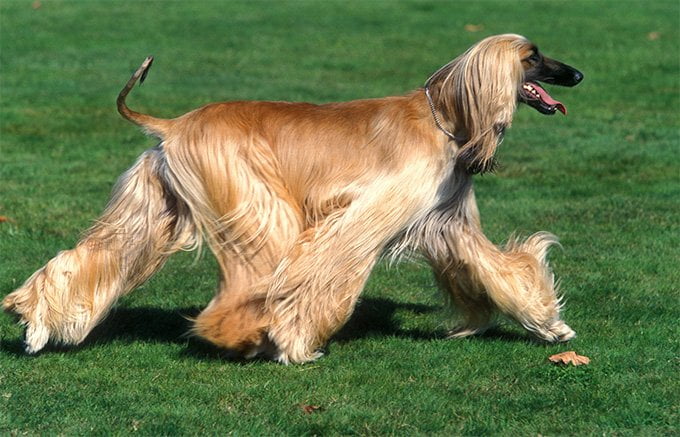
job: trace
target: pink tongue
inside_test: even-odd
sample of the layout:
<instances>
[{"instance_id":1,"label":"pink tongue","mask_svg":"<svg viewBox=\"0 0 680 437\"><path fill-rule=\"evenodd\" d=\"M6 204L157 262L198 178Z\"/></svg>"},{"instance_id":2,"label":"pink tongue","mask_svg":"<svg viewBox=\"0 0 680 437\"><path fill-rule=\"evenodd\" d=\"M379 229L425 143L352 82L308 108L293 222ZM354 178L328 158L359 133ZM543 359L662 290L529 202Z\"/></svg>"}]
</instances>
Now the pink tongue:
<instances>
[{"instance_id":1,"label":"pink tongue","mask_svg":"<svg viewBox=\"0 0 680 437\"><path fill-rule=\"evenodd\" d=\"M543 88L539 86L535 83L532 83L532 85L536 90L539 94L542 101L550 106L554 106L561 112L565 115L567 114L567 110L565 106L560 102L553 99Z\"/></svg>"}]
</instances>

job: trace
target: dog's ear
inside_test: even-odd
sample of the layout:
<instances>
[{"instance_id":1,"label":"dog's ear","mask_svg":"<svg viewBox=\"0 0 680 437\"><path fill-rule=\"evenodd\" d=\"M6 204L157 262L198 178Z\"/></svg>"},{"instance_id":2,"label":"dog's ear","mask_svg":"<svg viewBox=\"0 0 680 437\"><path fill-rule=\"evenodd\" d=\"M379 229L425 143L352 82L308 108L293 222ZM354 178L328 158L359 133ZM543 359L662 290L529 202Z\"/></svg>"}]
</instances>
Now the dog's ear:
<instances>
[{"instance_id":1,"label":"dog's ear","mask_svg":"<svg viewBox=\"0 0 680 437\"><path fill-rule=\"evenodd\" d=\"M433 76L433 89L436 85L438 105L452 123L455 135L461 138L457 160L473 173L491 170L493 166L495 152L506 128L510 126L517 103L517 93L523 79L523 71L518 51L518 36L508 35L504 37L490 37L472 47Z\"/></svg>"}]
</instances>

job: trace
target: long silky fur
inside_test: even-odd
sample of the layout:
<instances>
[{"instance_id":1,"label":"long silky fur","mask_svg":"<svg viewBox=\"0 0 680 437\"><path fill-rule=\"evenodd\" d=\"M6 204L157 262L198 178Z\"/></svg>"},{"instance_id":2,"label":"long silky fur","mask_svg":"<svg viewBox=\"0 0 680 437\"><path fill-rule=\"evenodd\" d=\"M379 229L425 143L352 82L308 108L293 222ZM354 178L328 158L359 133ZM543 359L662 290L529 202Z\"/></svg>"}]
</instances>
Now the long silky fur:
<instances>
[{"instance_id":1,"label":"long silky fur","mask_svg":"<svg viewBox=\"0 0 680 437\"><path fill-rule=\"evenodd\" d=\"M121 177L105 213L72 251L63 251L2 301L5 308L19 314L27 327L26 346L28 352L38 352L48 341L79 344L119 298L149 278L174 251L196 247L204 239L219 261L220 281L215 298L195 320L193 333L249 358L262 353L285 363L310 361L319 356L319 348L348 320L370 273L381 254L419 253L429 261L449 302L462 312L463 325L450 335L457 337L483 332L498 311L514 319L538 337L550 341L567 340L575 334L559 318L560 305L545 254L556 239L542 232L523 242L515 239L504 248L497 248L483 235L472 185L472 174L489 168L503 130L511 125L523 72L518 52L531 44L517 34L488 37L435 73L428 82L437 116L459 140L453 141L437 128L423 88L403 96L321 105L279 102L228 102L209 105L168 121L130 110L124 100L136 81L146 75L153 59L148 58L126 85L117 100L120 114L162 140Z\"/></svg>"},{"instance_id":2,"label":"long silky fur","mask_svg":"<svg viewBox=\"0 0 680 437\"><path fill-rule=\"evenodd\" d=\"M492 38L488 38L473 46L463 54L435 72L428 81L436 106L442 111L444 119L449 120L451 132L462 139L457 161L464 163L474 173L487 171L491 169L499 137L506 128L510 127L517 102L517 90L523 80L523 71L520 58L516 55L527 41L514 35L502 35ZM498 80L501 76L505 80Z\"/></svg>"}]
</instances>

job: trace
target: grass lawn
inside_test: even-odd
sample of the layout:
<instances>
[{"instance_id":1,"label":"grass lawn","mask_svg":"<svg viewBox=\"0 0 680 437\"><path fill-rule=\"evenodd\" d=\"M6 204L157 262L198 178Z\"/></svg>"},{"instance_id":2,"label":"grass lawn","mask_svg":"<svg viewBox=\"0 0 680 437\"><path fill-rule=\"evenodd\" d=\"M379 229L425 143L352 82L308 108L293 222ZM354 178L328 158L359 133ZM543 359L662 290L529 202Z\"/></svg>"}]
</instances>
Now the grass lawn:
<instances>
[{"instance_id":1,"label":"grass lawn","mask_svg":"<svg viewBox=\"0 0 680 437\"><path fill-rule=\"evenodd\" d=\"M135 90L129 100L131 107L169 118L211 101L238 99L301 100L323 102L398 94L420 87L429 74L486 35L509 32L525 34L547 53L584 71L586 80L574 89L550 87L553 96L568 105L569 116L546 117L522 106L500 150L501 169L495 174L476 178L477 196L487 236L500 244L511 234L548 230L558 235L564 247L550 256L567 298L565 318L579 336L564 346L532 343L522 330L509 322L481 338L454 341L443 338L450 321L427 267L416 264L378 266L350 323L329 343L326 356L312 364L287 366L265 361L234 362L185 335L189 325L183 316L196 314L211 298L217 281L213 257L185 253L173 257L162 272L125 299L81 348L52 348L34 358L22 354L22 331L9 316L0 315L0 434L294 434L651 435L679 433L680 202L680 59L678 55L680 3L673 1L634 1L322 2L112 1L2 0L0 8L0 215L12 219L0 223L0 297L9 293L58 251L71 247L102 209L115 180L152 141L118 116L114 102L120 88L147 54L156 55L156 64L144 86ZM589 366L559 368L547 362L548 355L572 349L591 358ZM320 406L319 410L306 414L300 405Z\"/></svg>"}]
</instances>

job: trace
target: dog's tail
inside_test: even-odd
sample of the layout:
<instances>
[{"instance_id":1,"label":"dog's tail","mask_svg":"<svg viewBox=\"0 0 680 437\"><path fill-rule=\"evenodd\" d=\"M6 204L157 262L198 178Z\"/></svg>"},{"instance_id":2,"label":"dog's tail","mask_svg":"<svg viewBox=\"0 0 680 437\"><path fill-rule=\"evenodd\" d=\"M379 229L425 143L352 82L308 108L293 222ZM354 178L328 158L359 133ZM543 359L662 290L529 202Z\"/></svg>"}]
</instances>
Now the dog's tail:
<instances>
[{"instance_id":1,"label":"dog's tail","mask_svg":"<svg viewBox=\"0 0 680 437\"><path fill-rule=\"evenodd\" d=\"M132 110L128 107L125 101L127 96L138 79L142 83L143 83L153 62L153 57L149 55L131 77L119 94L117 100L117 107L120 114L128 120L142 127L148 134L153 135L161 139L165 138L172 123L171 120L157 118L149 115L140 113Z\"/></svg>"}]
</instances>

